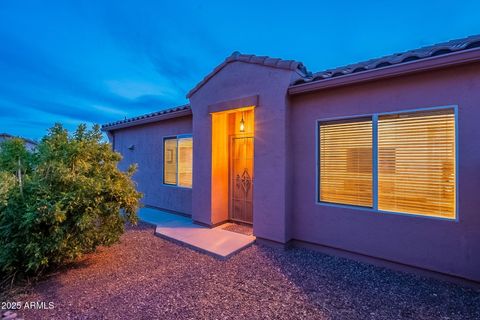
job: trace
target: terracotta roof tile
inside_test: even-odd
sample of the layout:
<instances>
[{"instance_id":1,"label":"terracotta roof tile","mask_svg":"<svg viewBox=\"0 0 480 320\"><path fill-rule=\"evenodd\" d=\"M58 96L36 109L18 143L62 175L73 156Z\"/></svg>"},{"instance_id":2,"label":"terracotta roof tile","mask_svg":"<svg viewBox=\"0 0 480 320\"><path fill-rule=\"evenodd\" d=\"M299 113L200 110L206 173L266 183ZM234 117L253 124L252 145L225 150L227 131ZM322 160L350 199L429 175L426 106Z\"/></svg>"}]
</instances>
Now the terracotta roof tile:
<instances>
[{"instance_id":1,"label":"terracotta roof tile","mask_svg":"<svg viewBox=\"0 0 480 320\"><path fill-rule=\"evenodd\" d=\"M475 35L465 38L459 39L411 50L401 53L397 53L379 58L369 60L349 65L314 73L301 79L298 79L293 85L316 81L325 80L340 76L391 66L442 55L464 50L476 48L480 48L480 35Z\"/></svg>"},{"instance_id":2,"label":"terracotta roof tile","mask_svg":"<svg viewBox=\"0 0 480 320\"><path fill-rule=\"evenodd\" d=\"M183 111L187 111L192 109L191 108L189 104L185 105L178 106L171 108L162 110L155 112L134 117L130 118L126 118L123 120L121 120L109 123L102 125L102 130L108 130L113 127L116 126L128 123L130 123L145 119L166 115L174 115L175 113L179 113L179 117L184 115Z\"/></svg>"},{"instance_id":3,"label":"terracotta roof tile","mask_svg":"<svg viewBox=\"0 0 480 320\"><path fill-rule=\"evenodd\" d=\"M265 65L274 67L272 66L274 66L281 60L277 58L266 58L263 63Z\"/></svg>"}]
</instances>

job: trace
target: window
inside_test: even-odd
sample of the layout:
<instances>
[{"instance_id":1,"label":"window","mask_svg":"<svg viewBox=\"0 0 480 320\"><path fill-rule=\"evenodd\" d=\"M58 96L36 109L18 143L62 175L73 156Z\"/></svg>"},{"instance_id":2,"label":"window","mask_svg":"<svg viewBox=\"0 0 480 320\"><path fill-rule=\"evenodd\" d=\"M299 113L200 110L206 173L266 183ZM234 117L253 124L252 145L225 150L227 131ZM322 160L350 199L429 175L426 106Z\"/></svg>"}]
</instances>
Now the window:
<instances>
[{"instance_id":1,"label":"window","mask_svg":"<svg viewBox=\"0 0 480 320\"><path fill-rule=\"evenodd\" d=\"M378 123L378 179L379 183L378 198L378 210L429 215L451 218L455 218L455 125L453 109L446 110L379 116Z\"/></svg>"},{"instance_id":2,"label":"window","mask_svg":"<svg viewBox=\"0 0 480 320\"><path fill-rule=\"evenodd\" d=\"M454 219L456 215L455 200L456 196L455 121L454 108L436 110L374 115L371 118L319 123L319 201L324 202L369 207L382 211L431 216Z\"/></svg>"},{"instance_id":3,"label":"window","mask_svg":"<svg viewBox=\"0 0 480 320\"><path fill-rule=\"evenodd\" d=\"M193 141L191 136L180 136L176 137L164 138L164 184L172 185L176 185L184 187L192 187L192 173L193 151Z\"/></svg>"},{"instance_id":4,"label":"window","mask_svg":"<svg viewBox=\"0 0 480 320\"><path fill-rule=\"evenodd\" d=\"M183 138L178 140L178 186L191 187L192 185L192 173L193 151L193 142L191 137L187 138Z\"/></svg>"},{"instance_id":5,"label":"window","mask_svg":"<svg viewBox=\"0 0 480 320\"><path fill-rule=\"evenodd\" d=\"M169 184L176 185L177 183L177 138L169 138L164 140L164 183Z\"/></svg>"},{"instance_id":6,"label":"window","mask_svg":"<svg viewBox=\"0 0 480 320\"><path fill-rule=\"evenodd\" d=\"M372 122L370 118L350 121L332 122L320 124L320 201L336 203L372 207Z\"/></svg>"}]
</instances>

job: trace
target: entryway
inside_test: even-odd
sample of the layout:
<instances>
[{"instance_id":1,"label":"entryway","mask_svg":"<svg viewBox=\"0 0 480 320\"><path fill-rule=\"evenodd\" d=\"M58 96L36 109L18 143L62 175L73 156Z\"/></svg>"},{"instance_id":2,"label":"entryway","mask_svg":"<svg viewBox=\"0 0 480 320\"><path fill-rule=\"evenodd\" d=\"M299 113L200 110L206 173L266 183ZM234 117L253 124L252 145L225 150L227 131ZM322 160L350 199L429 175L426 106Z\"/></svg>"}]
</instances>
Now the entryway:
<instances>
[{"instance_id":1,"label":"entryway","mask_svg":"<svg viewBox=\"0 0 480 320\"><path fill-rule=\"evenodd\" d=\"M211 221L214 226L228 221L245 224L251 227L253 225L254 207L253 202L254 180L254 116L255 106L250 106L212 113L212 176Z\"/></svg>"}]
</instances>

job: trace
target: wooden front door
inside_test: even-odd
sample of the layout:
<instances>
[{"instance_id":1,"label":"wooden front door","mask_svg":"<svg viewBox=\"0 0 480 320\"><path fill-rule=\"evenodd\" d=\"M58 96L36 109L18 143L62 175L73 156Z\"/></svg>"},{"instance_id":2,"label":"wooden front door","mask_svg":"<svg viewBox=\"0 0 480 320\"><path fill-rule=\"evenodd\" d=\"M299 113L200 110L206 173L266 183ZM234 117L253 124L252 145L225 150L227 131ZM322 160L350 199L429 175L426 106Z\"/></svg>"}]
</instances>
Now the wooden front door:
<instances>
[{"instance_id":1,"label":"wooden front door","mask_svg":"<svg viewBox=\"0 0 480 320\"><path fill-rule=\"evenodd\" d=\"M253 137L232 137L230 148L230 170L229 174L230 180L230 209L229 218L234 221L252 224L253 222L253 188L254 184L253 171L254 143Z\"/></svg>"}]
</instances>

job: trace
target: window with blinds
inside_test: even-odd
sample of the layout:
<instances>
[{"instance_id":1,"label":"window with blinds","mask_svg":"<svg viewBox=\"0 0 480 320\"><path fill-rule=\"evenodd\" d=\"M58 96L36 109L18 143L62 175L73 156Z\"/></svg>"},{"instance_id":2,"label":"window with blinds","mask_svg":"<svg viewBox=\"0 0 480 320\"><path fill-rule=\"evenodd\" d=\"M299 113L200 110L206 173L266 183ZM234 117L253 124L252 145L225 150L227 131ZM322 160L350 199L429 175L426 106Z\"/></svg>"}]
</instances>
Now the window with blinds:
<instances>
[{"instance_id":1,"label":"window with blinds","mask_svg":"<svg viewBox=\"0 0 480 320\"><path fill-rule=\"evenodd\" d=\"M177 183L177 138L169 138L164 140L164 183L167 184L176 185Z\"/></svg>"},{"instance_id":2,"label":"window with blinds","mask_svg":"<svg viewBox=\"0 0 480 320\"><path fill-rule=\"evenodd\" d=\"M378 119L378 209L381 210L451 218L455 218L455 121L453 109L426 112L406 113L392 115L381 115Z\"/></svg>"},{"instance_id":3,"label":"window with blinds","mask_svg":"<svg viewBox=\"0 0 480 320\"><path fill-rule=\"evenodd\" d=\"M454 108L393 114L377 114L371 118L319 123L319 201L324 202L369 207L383 211L439 217L450 219L456 219L456 160L455 113Z\"/></svg>"},{"instance_id":4,"label":"window with blinds","mask_svg":"<svg viewBox=\"0 0 480 320\"><path fill-rule=\"evenodd\" d=\"M319 127L319 150L320 170L319 172L320 188L319 200L323 202L361 206L372 207L372 120L370 118L352 120L321 123Z\"/></svg>"},{"instance_id":5,"label":"window with blinds","mask_svg":"<svg viewBox=\"0 0 480 320\"><path fill-rule=\"evenodd\" d=\"M192 174L193 152L193 141L192 137L173 137L164 139L164 184L175 185L186 187L192 187Z\"/></svg>"},{"instance_id":6,"label":"window with blinds","mask_svg":"<svg viewBox=\"0 0 480 320\"><path fill-rule=\"evenodd\" d=\"M185 138L178 139L178 185L185 187L192 187L192 173L193 151L193 141L191 137Z\"/></svg>"}]
</instances>

